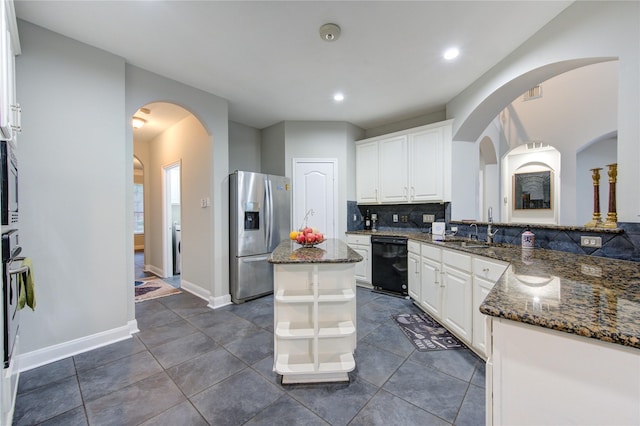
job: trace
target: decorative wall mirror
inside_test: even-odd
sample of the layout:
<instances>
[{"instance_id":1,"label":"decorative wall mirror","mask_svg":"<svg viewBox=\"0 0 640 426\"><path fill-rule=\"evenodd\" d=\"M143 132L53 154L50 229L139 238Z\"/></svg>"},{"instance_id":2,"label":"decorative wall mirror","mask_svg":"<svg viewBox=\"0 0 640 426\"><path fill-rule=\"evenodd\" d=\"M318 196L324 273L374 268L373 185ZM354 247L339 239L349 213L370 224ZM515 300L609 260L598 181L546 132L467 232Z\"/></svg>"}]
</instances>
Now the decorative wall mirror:
<instances>
[{"instance_id":1,"label":"decorative wall mirror","mask_svg":"<svg viewBox=\"0 0 640 426\"><path fill-rule=\"evenodd\" d=\"M541 209L552 209L551 203L552 197L551 189L552 187L552 171L539 171L541 172L517 173L513 174L514 204L514 210Z\"/></svg>"}]
</instances>

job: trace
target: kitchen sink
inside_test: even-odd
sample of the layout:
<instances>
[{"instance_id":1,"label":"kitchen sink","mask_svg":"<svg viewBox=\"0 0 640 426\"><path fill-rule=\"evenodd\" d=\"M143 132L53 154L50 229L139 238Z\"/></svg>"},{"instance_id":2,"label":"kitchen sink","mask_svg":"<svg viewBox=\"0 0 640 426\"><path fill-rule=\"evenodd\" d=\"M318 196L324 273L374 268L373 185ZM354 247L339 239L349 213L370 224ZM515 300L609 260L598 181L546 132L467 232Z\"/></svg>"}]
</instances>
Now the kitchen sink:
<instances>
[{"instance_id":1,"label":"kitchen sink","mask_svg":"<svg viewBox=\"0 0 640 426\"><path fill-rule=\"evenodd\" d=\"M472 240L452 240L448 241L446 240L443 242L447 245L460 247L472 249L486 248L492 247L489 243L484 243L480 241Z\"/></svg>"}]
</instances>

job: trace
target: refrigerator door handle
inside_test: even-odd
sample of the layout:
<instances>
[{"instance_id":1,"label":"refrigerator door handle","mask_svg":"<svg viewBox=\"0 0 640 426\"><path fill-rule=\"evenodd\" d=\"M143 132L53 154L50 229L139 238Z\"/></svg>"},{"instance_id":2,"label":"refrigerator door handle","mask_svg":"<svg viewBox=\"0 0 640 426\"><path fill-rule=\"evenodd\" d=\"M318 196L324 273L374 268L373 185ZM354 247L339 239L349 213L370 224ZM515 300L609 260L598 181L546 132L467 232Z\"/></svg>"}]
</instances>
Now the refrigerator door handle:
<instances>
[{"instance_id":1,"label":"refrigerator door handle","mask_svg":"<svg viewBox=\"0 0 640 426\"><path fill-rule=\"evenodd\" d=\"M273 237L273 231L274 225L273 223L274 219L273 210L273 201L272 182L270 178L268 178L267 183L267 189L269 202L268 205L268 237L267 241L269 249L271 252L273 243L272 241Z\"/></svg>"},{"instance_id":2,"label":"refrigerator door handle","mask_svg":"<svg viewBox=\"0 0 640 426\"><path fill-rule=\"evenodd\" d=\"M265 241L268 252L271 250L271 241L270 243L271 235L271 204L270 181L267 175L264 182L265 190L265 198L264 207L265 219L264 228Z\"/></svg>"}]
</instances>

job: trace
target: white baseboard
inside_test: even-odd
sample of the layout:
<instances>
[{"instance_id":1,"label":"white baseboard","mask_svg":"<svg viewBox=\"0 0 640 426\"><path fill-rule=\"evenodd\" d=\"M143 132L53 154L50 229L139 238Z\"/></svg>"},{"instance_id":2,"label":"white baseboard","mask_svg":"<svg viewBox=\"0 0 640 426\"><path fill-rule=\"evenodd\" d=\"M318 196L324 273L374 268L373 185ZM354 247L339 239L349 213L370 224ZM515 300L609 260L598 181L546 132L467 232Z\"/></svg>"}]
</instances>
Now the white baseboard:
<instances>
[{"instance_id":1,"label":"white baseboard","mask_svg":"<svg viewBox=\"0 0 640 426\"><path fill-rule=\"evenodd\" d=\"M139 332L140 331L137 324L137 320L135 319L128 322L128 326L130 334L132 334L132 335Z\"/></svg>"},{"instance_id":2,"label":"white baseboard","mask_svg":"<svg viewBox=\"0 0 640 426\"><path fill-rule=\"evenodd\" d=\"M230 293L225 295L216 297L212 297L209 299L209 303L208 307L213 308L211 309L216 309L232 304Z\"/></svg>"},{"instance_id":3,"label":"white baseboard","mask_svg":"<svg viewBox=\"0 0 640 426\"><path fill-rule=\"evenodd\" d=\"M216 309L231 304L231 299L230 294L225 295L217 297L212 297L210 291L203 289L203 288L185 280L181 280L181 289L185 290L198 297L204 300L209 302L208 307L212 309Z\"/></svg>"},{"instance_id":4,"label":"white baseboard","mask_svg":"<svg viewBox=\"0 0 640 426\"><path fill-rule=\"evenodd\" d=\"M163 273L164 273L162 269L154 266L152 265L145 265L144 267L144 271L146 272L150 272L154 274L159 277L163 277Z\"/></svg>"},{"instance_id":5,"label":"white baseboard","mask_svg":"<svg viewBox=\"0 0 640 426\"><path fill-rule=\"evenodd\" d=\"M206 301L209 301L210 295L209 291L195 284L185 280L181 279L180 285L181 289L182 289Z\"/></svg>"},{"instance_id":6,"label":"white baseboard","mask_svg":"<svg viewBox=\"0 0 640 426\"><path fill-rule=\"evenodd\" d=\"M94 349L124 340L132 337L131 332L131 323L136 321L130 321L128 325L109 330L55 345L33 351L19 355L19 367L21 372L25 371L82 353ZM137 321L135 327L137 330Z\"/></svg>"}]
</instances>

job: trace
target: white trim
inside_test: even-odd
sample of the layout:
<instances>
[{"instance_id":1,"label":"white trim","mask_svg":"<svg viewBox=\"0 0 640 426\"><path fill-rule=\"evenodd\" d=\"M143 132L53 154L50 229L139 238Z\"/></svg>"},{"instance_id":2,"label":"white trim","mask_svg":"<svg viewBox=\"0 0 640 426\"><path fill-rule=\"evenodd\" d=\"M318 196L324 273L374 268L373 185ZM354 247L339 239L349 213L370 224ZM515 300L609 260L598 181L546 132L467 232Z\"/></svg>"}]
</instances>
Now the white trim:
<instances>
[{"instance_id":1,"label":"white trim","mask_svg":"<svg viewBox=\"0 0 640 426\"><path fill-rule=\"evenodd\" d=\"M232 303L230 294L226 294L226 295L214 297L210 297L208 307L212 309L216 309L220 308L224 306L231 305Z\"/></svg>"},{"instance_id":2,"label":"white trim","mask_svg":"<svg viewBox=\"0 0 640 426\"><path fill-rule=\"evenodd\" d=\"M131 329L131 321L127 325L73 340L40 349L19 355L19 367L22 372L85 352L127 339L132 338Z\"/></svg>"}]
</instances>

